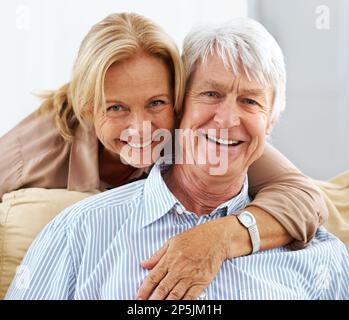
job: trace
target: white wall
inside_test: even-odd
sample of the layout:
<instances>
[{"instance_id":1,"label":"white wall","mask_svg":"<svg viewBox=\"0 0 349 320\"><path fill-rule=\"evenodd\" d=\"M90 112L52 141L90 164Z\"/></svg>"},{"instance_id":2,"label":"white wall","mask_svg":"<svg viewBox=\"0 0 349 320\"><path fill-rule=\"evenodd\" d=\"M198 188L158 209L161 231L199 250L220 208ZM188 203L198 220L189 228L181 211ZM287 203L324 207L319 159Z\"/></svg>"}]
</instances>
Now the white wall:
<instances>
[{"instance_id":1,"label":"white wall","mask_svg":"<svg viewBox=\"0 0 349 320\"><path fill-rule=\"evenodd\" d=\"M246 16L247 12L246 0L216 0L212 6L212 0L180 0L172 1L148 0L144 1L126 0L43 0L0 0L0 37L1 41L0 60L0 90L1 95L0 118L0 136L4 134L23 118L38 107L39 100L31 94L57 88L69 80L73 61L81 41L92 25L98 22L110 13L126 11L131 11L143 14L159 23L176 41L180 47L183 38L194 24L204 21L224 21L235 16Z\"/></svg>"},{"instance_id":2,"label":"white wall","mask_svg":"<svg viewBox=\"0 0 349 320\"><path fill-rule=\"evenodd\" d=\"M287 108L273 134L273 143L304 172L312 177L319 179L327 179L341 172L349 170L349 0L249 0L250 14L259 20L274 35L284 51L288 78L287 91ZM326 18L322 9L328 10L329 25L321 18Z\"/></svg>"},{"instance_id":3,"label":"white wall","mask_svg":"<svg viewBox=\"0 0 349 320\"><path fill-rule=\"evenodd\" d=\"M287 109L273 135L273 143L308 175L318 179L326 179L344 170L349 170L349 0L248 0L250 14L258 18L277 39L285 53L288 73L288 94ZM1 41L0 58L0 92L1 96L0 117L0 136L5 133L24 117L38 107L39 100L30 93L56 88L69 80L71 67L80 42L91 26L112 12L131 11L146 15L161 24L174 38L180 46L184 36L195 23L202 21L224 21L235 16L247 16L247 0L144 0L140 1L128 0L0 0L0 37ZM330 10L330 30L320 30L316 28L316 8L321 5L326 5Z\"/></svg>"}]
</instances>

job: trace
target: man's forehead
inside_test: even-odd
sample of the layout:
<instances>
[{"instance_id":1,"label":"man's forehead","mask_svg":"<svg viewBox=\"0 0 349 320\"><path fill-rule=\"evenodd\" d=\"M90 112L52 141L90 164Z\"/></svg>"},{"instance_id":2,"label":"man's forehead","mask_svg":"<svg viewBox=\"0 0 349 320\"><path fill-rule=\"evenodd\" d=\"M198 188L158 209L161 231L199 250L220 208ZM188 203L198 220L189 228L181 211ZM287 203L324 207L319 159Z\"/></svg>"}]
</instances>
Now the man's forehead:
<instances>
[{"instance_id":1,"label":"man's forehead","mask_svg":"<svg viewBox=\"0 0 349 320\"><path fill-rule=\"evenodd\" d=\"M232 66L222 60L222 58L215 53L208 55L206 59L197 61L195 65L195 70L192 75L188 84L191 88L195 87L196 89L205 88L209 88L207 87L230 91L235 88L240 92L244 92L255 95L265 95L269 90L273 91L273 87L262 83L248 76L241 61L237 64L236 71L233 70Z\"/></svg>"},{"instance_id":2,"label":"man's forehead","mask_svg":"<svg viewBox=\"0 0 349 320\"><path fill-rule=\"evenodd\" d=\"M246 77L238 76L231 74L231 78L224 78L224 79L217 77L213 77L209 75L202 77L198 77L197 80L193 80L196 82L196 87L203 88L210 88L230 91L231 90L236 89L240 92L244 92L255 95L264 95L269 88L262 85L256 81L250 80Z\"/></svg>"}]
</instances>

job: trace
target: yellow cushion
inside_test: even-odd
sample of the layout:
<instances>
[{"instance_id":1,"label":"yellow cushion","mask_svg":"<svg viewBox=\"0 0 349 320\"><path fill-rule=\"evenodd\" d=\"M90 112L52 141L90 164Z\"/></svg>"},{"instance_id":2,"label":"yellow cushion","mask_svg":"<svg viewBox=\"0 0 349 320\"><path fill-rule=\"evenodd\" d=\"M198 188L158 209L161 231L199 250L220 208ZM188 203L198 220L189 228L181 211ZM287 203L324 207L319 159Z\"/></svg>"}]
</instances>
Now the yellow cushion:
<instances>
[{"instance_id":1,"label":"yellow cushion","mask_svg":"<svg viewBox=\"0 0 349 320\"><path fill-rule=\"evenodd\" d=\"M65 208L81 200L98 192L99 191L85 193L65 190L66 189L51 189L30 188L23 189L3 195L3 201L0 205L0 299L3 298L15 274L17 268L20 264L31 243L46 224Z\"/></svg>"},{"instance_id":2,"label":"yellow cushion","mask_svg":"<svg viewBox=\"0 0 349 320\"><path fill-rule=\"evenodd\" d=\"M346 246L349 252L349 170L333 178L327 182L315 181L322 191L329 209L329 216L328 221L324 225L328 230L339 238Z\"/></svg>"}]
</instances>

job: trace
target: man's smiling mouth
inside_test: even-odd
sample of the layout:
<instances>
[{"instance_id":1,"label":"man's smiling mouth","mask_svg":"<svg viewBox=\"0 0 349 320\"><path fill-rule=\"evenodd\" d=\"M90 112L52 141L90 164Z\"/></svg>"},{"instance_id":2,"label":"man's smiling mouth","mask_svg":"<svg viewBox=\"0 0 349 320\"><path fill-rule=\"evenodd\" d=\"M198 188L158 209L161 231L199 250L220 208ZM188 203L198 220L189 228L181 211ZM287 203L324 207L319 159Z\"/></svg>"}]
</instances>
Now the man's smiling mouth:
<instances>
[{"instance_id":1,"label":"man's smiling mouth","mask_svg":"<svg viewBox=\"0 0 349 320\"><path fill-rule=\"evenodd\" d=\"M205 136L209 141L214 142L217 144L228 146L237 146L244 142L243 141L237 140L230 140L217 138L213 136L206 134Z\"/></svg>"}]
</instances>

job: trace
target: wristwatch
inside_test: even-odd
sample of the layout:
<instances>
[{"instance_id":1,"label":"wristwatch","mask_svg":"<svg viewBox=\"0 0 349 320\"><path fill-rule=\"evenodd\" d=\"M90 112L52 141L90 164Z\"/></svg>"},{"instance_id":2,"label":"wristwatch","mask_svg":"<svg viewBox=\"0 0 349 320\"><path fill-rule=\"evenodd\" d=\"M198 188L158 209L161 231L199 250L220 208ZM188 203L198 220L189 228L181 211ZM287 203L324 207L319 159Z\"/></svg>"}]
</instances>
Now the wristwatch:
<instances>
[{"instance_id":1,"label":"wristwatch","mask_svg":"<svg viewBox=\"0 0 349 320\"><path fill-rule=\"evenodd\" d=\"M254 218L253 214L248 211L241 211L241 212L237 214L237 218L242 225L247 228L249 233L252 245L252 253L254 253L260 250L260 238L258 229L255 218Z\"/></svg>"}]
</instances>

